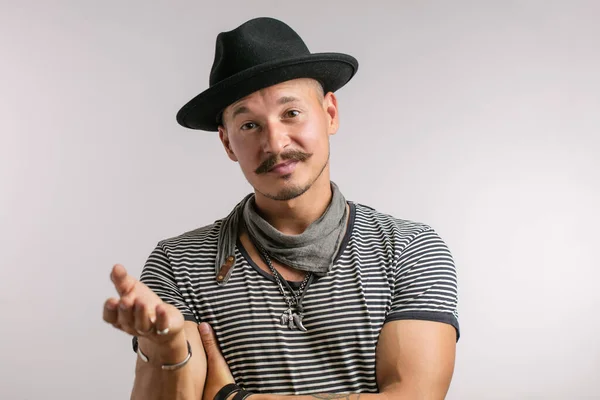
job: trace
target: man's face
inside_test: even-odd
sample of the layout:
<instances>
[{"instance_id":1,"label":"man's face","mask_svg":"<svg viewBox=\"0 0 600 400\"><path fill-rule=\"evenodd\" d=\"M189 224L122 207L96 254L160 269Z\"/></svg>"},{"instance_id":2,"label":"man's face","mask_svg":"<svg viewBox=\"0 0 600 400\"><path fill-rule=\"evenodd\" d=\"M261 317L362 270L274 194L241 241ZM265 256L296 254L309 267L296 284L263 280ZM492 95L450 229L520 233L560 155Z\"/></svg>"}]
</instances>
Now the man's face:
<instances>
[{"instance_id":1,"label":"man's face","mask_svg":"<svg viewBox=\"0 0 600 400\"><path fill-rule=\"evenodd\" d=\"M329 136L336 133L338 126L337 101L332 92L324 96L322 90L316 81L309 79L295 79L257 91L229 106L223 111L223 125L219 127L219 135L230 158L238 162L246 178L258 193L275 200L290 200L304 193L322 175L329 179Z\"/></svg>"}]
</instances>

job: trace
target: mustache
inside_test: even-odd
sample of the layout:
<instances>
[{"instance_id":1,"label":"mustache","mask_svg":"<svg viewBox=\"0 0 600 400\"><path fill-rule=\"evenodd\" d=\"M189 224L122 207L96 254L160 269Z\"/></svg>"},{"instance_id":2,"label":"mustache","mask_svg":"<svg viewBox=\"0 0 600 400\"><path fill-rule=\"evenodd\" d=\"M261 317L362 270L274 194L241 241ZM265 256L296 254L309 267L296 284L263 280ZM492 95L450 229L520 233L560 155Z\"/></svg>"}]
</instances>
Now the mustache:
<instances>
[{"instance_id":1,"label":"mustache","mask_svg":"<svg viewBox=\"0 0 600 400\"><path fill-rule=\"evenodd\" d=\"M276 165L284 161L304 161L310 158L314 154L310 153L306 153L298 150L291 150L286 152L285 152L278 155L274 155L270 157L260 164L260 165L255 171L256 174L265 174L270 170Z\"/></svg>"}]
</instances>

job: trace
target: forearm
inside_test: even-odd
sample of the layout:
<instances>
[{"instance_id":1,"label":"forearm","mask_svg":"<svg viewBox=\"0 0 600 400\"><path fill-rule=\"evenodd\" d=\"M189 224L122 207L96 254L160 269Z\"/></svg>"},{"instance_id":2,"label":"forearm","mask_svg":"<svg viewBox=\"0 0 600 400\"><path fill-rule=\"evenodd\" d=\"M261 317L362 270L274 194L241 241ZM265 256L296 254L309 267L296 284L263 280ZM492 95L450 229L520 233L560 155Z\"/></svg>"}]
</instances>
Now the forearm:
<instances>
[{"instance_id":1,"label":"forearm","mask_svg":"<svg viewBox=\"0 0 600 400\"><path fill-rule=\"evenodd\" d=\"M202 397L202 393L197 393L197 387L196 382L198 378L194 373L191 362L176 370L163 370L160 365L169 364L175 364L185 359L187 355L187 345L184 338L182 343L176 343L168 347L159 347L140 337L139 347L148 358L150 362L137 361L134 385L131 397L132 400L157 400L161 399L178 400L197 400Z\"/></svg>"},{"instance_id":2,"label":"forearm","mask_svg":"<svg viewBox=\"0 0 600 400\"><path fill-rule=\"evenodd\" d=\"M288 396L269 394L253 394L247 400L413 400L418 399L437 400L444 399L444 395L437 395L420 391L416 387L412 386L396 384L385 385L383 390L379 393L326 393L292 396Z\"/></svg>"},{"instance_id":3,"label":"forearm","mask_svg":"<svg viewBox=\"0 0 600 400\"><path fill-rule=\"evenodd\" d=\"M384 400L399 399L399 397L392 396L391 397L384 393L336 393L328 394L325 393L321 394L302 395L294 396L287 396L268 394L254 394L249 397L248 400Z\"/></svg>"}]
</instances>

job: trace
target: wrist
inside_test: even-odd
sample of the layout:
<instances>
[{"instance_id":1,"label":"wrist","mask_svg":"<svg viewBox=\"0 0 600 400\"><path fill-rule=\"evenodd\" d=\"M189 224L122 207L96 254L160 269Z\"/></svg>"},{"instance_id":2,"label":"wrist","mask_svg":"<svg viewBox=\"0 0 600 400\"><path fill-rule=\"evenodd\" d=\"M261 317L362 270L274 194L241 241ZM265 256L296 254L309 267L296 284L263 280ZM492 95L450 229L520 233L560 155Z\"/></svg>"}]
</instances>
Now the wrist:
<instances>
[{"instance_id":1,"label":"wrist","mask_svg":"<svg viewBox=\"0 0 600 400\"><path fill-rule=\"evenodd\" d=\"M158 367L165 365L177 364L186 358L188 354L188 346L184 331L182 331L168 341L157 343L142 337L139 338L139 342L140 350L150 359L150 363Z\"/></svg>"},{"instance_id":2,"label":"wrist","mask_svg":"<svg viewBox=\"0 0 600 400\"><path fill-rule=\"evenodd\" d=\"M157 345L157 358L160 364L175 364L180 362L186 358L188 353L188 347L186 337L184 331L182 331L167 342L161 343Z\"/></svg>"}]
</instances>

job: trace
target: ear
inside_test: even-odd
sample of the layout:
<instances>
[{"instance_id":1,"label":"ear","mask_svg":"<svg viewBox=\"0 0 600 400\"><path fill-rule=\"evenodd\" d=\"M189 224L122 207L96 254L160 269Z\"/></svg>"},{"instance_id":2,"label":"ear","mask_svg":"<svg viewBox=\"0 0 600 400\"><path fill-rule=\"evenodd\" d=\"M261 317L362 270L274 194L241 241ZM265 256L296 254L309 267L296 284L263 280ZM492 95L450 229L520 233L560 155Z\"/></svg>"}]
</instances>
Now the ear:
<instances>
[{"instance_id":1,"label":"ear","mask_svg":"<svg viewBox=\"0 0 600 400\"><path fill-rule=\"evenodd\" d=\"M337 98L333 92L330 92L325 95L323 102L323 106L326 113L327 118L328 130L328 134L332 135L336 134L339 127L339 115L338 111Z\"/></svg>"},{"instance_id":2,"label":"ear","mask_svg":"<svg viewBox=\"0 0 600 400\"><path fill-rule=\"evenodd\" d=\"M228 156L232 161L237 162L238 160L233 151L231 147L231 144L229 140L228 133L226 129L222 124L218 128L219 133L219 137L221 141Z\"/></svg>"}]
</instances>

